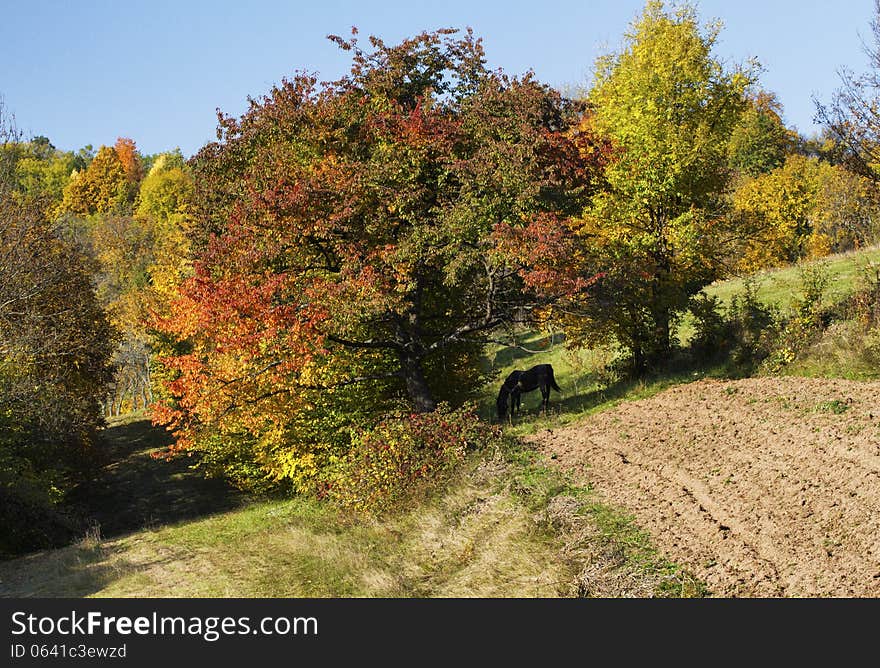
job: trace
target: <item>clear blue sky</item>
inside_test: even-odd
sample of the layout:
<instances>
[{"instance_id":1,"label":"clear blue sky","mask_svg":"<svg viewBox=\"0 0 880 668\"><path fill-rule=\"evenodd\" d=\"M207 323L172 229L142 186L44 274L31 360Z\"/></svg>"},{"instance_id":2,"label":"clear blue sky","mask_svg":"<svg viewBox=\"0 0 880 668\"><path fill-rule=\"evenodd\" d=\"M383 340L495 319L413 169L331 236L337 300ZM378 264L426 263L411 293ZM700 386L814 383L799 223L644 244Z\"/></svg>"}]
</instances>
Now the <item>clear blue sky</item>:
<instances>
[{"instance_id":1,"label":"clear blue sky","mask_svg":"<svg viewBox=\"0 0 880 668\"><path fill-rule=\"evenodd\" d=\"M323 80L336 78L347 69L346 55L324 38L331 33L346 35L354 24L364 37L374 33L389 43L427 28L471 26L484 39L490 64L516 75L532 68L540 79L560 88L587 85L596 56L619 47L625 29L643 6L642 0L433 1L377 2L344 0L203 2L152 0L82 0L78 2L39 0L8 0L0 5L0 92L22 131L48 136L56 146L65 150L113 143L118 136L132 137L145 154L180 147L187 156L215 137L215 108L238 115L246 109L246 96L261 96L284 77L299 69L317 72ZM806 134L814 130L812 94L827 101L838 84L837 70L843 65L860 72L867 66L859 36L869 39L873 0L697 0L702 21L718 17L725 23L715 54L732 63L756 56L765 68L762 83L781 97L787 122Z\"/></svg>"}]
</instances>

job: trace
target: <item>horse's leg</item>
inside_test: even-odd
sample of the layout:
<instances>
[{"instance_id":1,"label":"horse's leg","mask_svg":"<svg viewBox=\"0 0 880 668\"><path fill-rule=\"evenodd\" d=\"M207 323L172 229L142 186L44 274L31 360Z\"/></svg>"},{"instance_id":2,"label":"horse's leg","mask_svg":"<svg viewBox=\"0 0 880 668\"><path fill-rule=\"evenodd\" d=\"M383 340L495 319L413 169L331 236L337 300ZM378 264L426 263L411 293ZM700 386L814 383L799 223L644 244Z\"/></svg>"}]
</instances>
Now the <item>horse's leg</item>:
<instances>
[{"instance_id":1,"label":"horse's leg","mask_svg":"<svg viewBox=\"0 0 880 668\"><path fill-rule=\"evenodd\" d=\"M550 389L549 385L542 385L540 389L541 389L542 399L542 413L546 414L547 410L549 407Z\"/></svg>"}]
</instances>

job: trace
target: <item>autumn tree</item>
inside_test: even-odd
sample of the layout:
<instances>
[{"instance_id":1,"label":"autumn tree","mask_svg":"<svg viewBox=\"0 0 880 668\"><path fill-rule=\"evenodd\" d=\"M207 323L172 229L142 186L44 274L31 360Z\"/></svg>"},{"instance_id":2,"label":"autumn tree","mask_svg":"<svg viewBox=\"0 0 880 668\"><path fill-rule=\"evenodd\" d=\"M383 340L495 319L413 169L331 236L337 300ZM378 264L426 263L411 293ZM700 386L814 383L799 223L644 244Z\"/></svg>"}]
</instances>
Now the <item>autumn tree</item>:
<instances>
[{"instance_id":1,"label":"autumn tree","mask_svg":"<svg viewBox=\"0 0 880 668\"><path fill-rule=\"evenodd\" d=\"M9 187L16 193L40 201L46 209L47 215L54 211L62 201L63 191L69 180L71 175L82 161L76 153L58 151L46 137L36 137L29 141L8 142L0 149L7 154L4 159L9 161L11 171Z\"/></svg>"},{"instance_id":2,"label":"autumn tree","mask_svg":"<svg viewBox=\"0 0 880 668\"><path fill-rule=\"evenodd\" d=\"M737 250L739 270L747 272L796 261L807 254L807 248L813 229L813 212L819 187L819 162L814 158L795 155L790 157L783 166L768 173L743 182L733 195L734 212L741 234L742 244Z\"/></svg>"},{"instance_id":3,"label":"autumn tree","mask_svg":"<svg viewBox=\"0 0 880 668\"><path fill-rule=\"evenodd\" d=\"M119 138L113 147L102 146L83 172L75 172L64 190L63 199L58 212L84 216L99 213L130 213L138 192L138 186L143 173L134 142L130 139Z\"/></svg>"},{"instance_id":4,"label":"autumn tree","mask_svg":"<svg viewBox=\"0 0 880 668\"><path fill-rule=\"evenodd\" d=\"M86 168L73 174L64 190L63 202L56 210L61 216L67 236L82 245L96 262L95 281L99 300L116 329L122 334L114 360L116 378L104 403L107 413L117 415L124 410L145 407L152 399L151 373L152 349L148 325L160 292L180 278L176 248L181 245L180 212L191 188L188 174L183 174L183 156L160 154L153 159L154 167L145 177L144 162L133 139L119 138L113 147L102 146Z\"/></svg>"},{"instance_id":5,"label":"autumn tree","mask_svg":"<svg viewBox=\"0 0 880 668\"><path fill-rule=\"evenodd\" d=\"M80 249L64 241L46 217L46 200L19 188L14 157L20 137L5 124L0 109L0 150L0 164L0 526L0 554L48 546L57 540L69 538L69 528L52 509L89 468L102 419L97 402L110 378L110 358L114 335L93 293L88 259Z\"/></svg>"},{"instance_id":6,"label":"autumn tree","mask_svg":"<svg viewBox=\"0 0 880 668\"><path fill-rule=\"evenodd\" d=\"M690 5L667 11L662 2L651 1L626 35L623 49L598 59L589 100L594 109L590 124L597 135L608 138L615 147L615 158L606 165L603 175L608 187L593 195L579 226L587 256L602 267L605 273L583 304L572 304L567 329L572 340L592 345L614 337L628 349L638 370L666 354L671 346L676 316L685 309L691 296L716 277L722 252L725 198L731 174L728 164L728 138L738 123L752 74L748 71L727 71L711 54L720 26L701 27Z\"/></svg>"},{"instance_id":7,"label":"autumn tree","mask_svg":"<svg viewBox=\"0 0 880 668\"><path fill-rule=\"evenodd\" d=\"M813 240L810 251L814 257L862 248L875 243L880 239L880 194L873 180L851 171L840 165L833 165L823 162L819 172L817 196L814 207L815 224L812 232Z\"/></svg>"},{"instance_id":8,"label":"autumn tree","mask_svg":"<svg viewBox=\"0 0 880 668\"><path fill-rule=\"evenodd\" d=\"M738 270L751 271L866 246L876 240L879 209L876 189L870 179L851 172L840 165L833 165L819 159L795 154L791 156L777 169L742 182L733 195L734 215L742 242L736 246Z\"/></svg>"},{"instance_id":9,"label":"autumn tree","mask_svg":"<svg viewBox=\"0 0 880 668\"><path fill-rule=\"evenodd\" d=\"M149 173L140 183L136 209L133 216L107 219L94 230L94 235L103 238L101 264L108 269L102 273L109 280L102 286L116 288L116 293L107 304L113 323L124 333L114 358L117 371L112 395L108 399L108 412L119 413L127 400L133 409L139 405L145 408L154 401L154 371L157 355L169 354L173 349L166 347L165 339L156 336L150 325L158 315L167 315L171 300L177 297L177 287L191 272L188 233L190 220L188 211L193 191L192 176L181 155L179 151L156 155Z\"/></svg>"},{"instance_id":10,"label":"autumn tree","mask_svg":"<svg viewBox=\"0 0 880 668\"><path fill-rule=\"evenodd\" d=\"M189 270L186 236L188 202L193 191L189 171L179 153L156 155L150 172L142 180L137 168L131 178L137 189L137 203L133 213L104 213L91 216L85 225L87 238L98 268L95 277L98 297L113 324L122 334L114 359L116 375L112 390L105 402L107 413L117 415L128 409L146 408L153 400L152 369L157 343L150 330L150 323L156 313L164 313L177 285ZM119 142L121 146L135 156L120 160L125 164L139 165L132 143Z\"/></svg>"},{"instance_id":11,"label":"autumn tree","mask_svg":"<svg viewBox=\"0 0 880 668\"><path fill-rule=\"evenodd\" d=\"M418 411L432 411L439 399L461 402L483 382L477 361L484 342L498 326L527 317L539 296L523 289L529 255L506 256L497 237L508 238L535 225L551 231L546 252L560 252L565 226L548 223L580 211L592 187L592 165L581 156L573 128L580 109L531 77L513 78L486 69L481 41L449 31L422 34L392 47L373 37L368 51L353 39L331 38L353 57L350 75L323 85L307 74L287 80L252 105L242 118L221 117L218 141L203 148L193 161L196 187L192 241L200 256L162 328L177 341L181 353L165 362L180 375L168 386L175 399L163 416L182 446L217 453L244 469L296 481L303 481L349 442L345 425L370 420L390 401L403 400Z\"/></svg>"},{"instance_id":12,"label":"autumn tree","mask_svg":"<svg viewBox=\"0 0 880 668\"><path fill-rule=\"evenodd\" d=\"M194 194L194 186L191 171L180 151L157 155L150 171L141 183L135 216L146 222L153 230L152 260L149 269L150 283L153 294L152 307L164 312L166 303L176 294L176 288L191 271L190 248L191 206Z\"/></svg>"}]
</instances>

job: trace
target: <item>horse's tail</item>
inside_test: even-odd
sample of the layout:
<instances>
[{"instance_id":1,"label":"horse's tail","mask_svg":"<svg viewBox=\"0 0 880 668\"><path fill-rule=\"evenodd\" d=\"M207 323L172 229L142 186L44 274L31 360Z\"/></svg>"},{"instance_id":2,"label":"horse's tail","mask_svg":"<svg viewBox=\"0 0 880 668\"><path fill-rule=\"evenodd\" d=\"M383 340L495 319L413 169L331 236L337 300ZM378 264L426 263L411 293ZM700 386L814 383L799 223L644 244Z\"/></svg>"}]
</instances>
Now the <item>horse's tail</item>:
<instances>
[{"instance_id":1,"label":"horse's tail","mask_svg":"<svg viewBox=\"0 0 880 668\"><path fill-rule=\"evenodd\" d=\"M550 386L557 391L557 392L562 393L561 389L555 381L555 380L552 369L551 367L549 380L550 382Z\"/></svg>"}]
</instances>

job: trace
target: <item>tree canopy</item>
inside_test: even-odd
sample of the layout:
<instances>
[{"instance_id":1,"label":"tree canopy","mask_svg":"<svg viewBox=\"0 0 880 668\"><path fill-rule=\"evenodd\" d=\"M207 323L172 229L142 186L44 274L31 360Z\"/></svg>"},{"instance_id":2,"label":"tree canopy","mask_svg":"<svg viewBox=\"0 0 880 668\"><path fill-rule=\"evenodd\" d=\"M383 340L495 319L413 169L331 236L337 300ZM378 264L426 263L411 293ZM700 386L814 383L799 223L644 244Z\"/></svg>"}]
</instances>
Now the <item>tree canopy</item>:
<instances>
[{"instance_id":1,"label":"tree canopy","mask_svg":"<svg viewBox=\"0 0 880 668\"><path fill-rule=\"evenodd\" d=\"M353 57L350 75L324 85L304 73L281 83L239 119L221 116L218 142L206 146L193 161L196 178L194 247L204 249L162 329L179 342L182 353L165 361L180 375L169 385L176 402L161 415L189 446L234 433L250 443L271 468L292 472L340 434L329 426L370 414L400 398L419 411L431 411L439 400L462 401L483 383L477 358L488 336L504 324L528 319L530 310L549 295L525 286L531 254L522 252L523 240L543 238L544 252L563 256L565 225L556 225L551 237L528 234L528 229L553 229L548 220L578 214L595 185L595 159L579 145L589 141L577 128L581 108L531 77L515 78L487 70L480 40L448 30L421 34L392 47L373 37L368 51L353 39L332 38Z\"/></svg>"},{"instance_id":2,"label":"tree canopy","mask_svg":"<svg viewBox=\"0 0 880 668\"><path fill-rule=\"evenodd\" d=\"M60 538L69 538L71 529L51 509L81 479L94 459L98 430L104 423L98 402L111 378L110 358L115 335L94 294L91 279L92 265L80 247L64 240L46 216L54 189L22 184L19 157L33 152L35 141L24 145L0 110L0 526L0 553L48 546ZM49 163L57 157L47 146L43 158Z\"/></svg>"},{"instance_id":3,"label":"tree canopy","mask_svg":"<svg viewBox=\"0 0 880 668\"><path fill-rule=\"evenodd\" d=\"M614 159L608 161L602 173L606 186L594 194L577 229L593 265L602 266L603 278L577 307L567 329L573 339L593 344L614 337L632 352L636 367L641 369L653 358L663 357L670 347L674 318L687 306L689 298L718 275L723 254L726 194L732 174L728 166L728 140L740 117L752 75L749 69L726 71L711 53L720 26L701 27L691 6L668 11L662 2L651 1L626 35L623 48L597 60L594 86L589 93L592 131L612 142Z\"/></svg>"}]
</instances>

